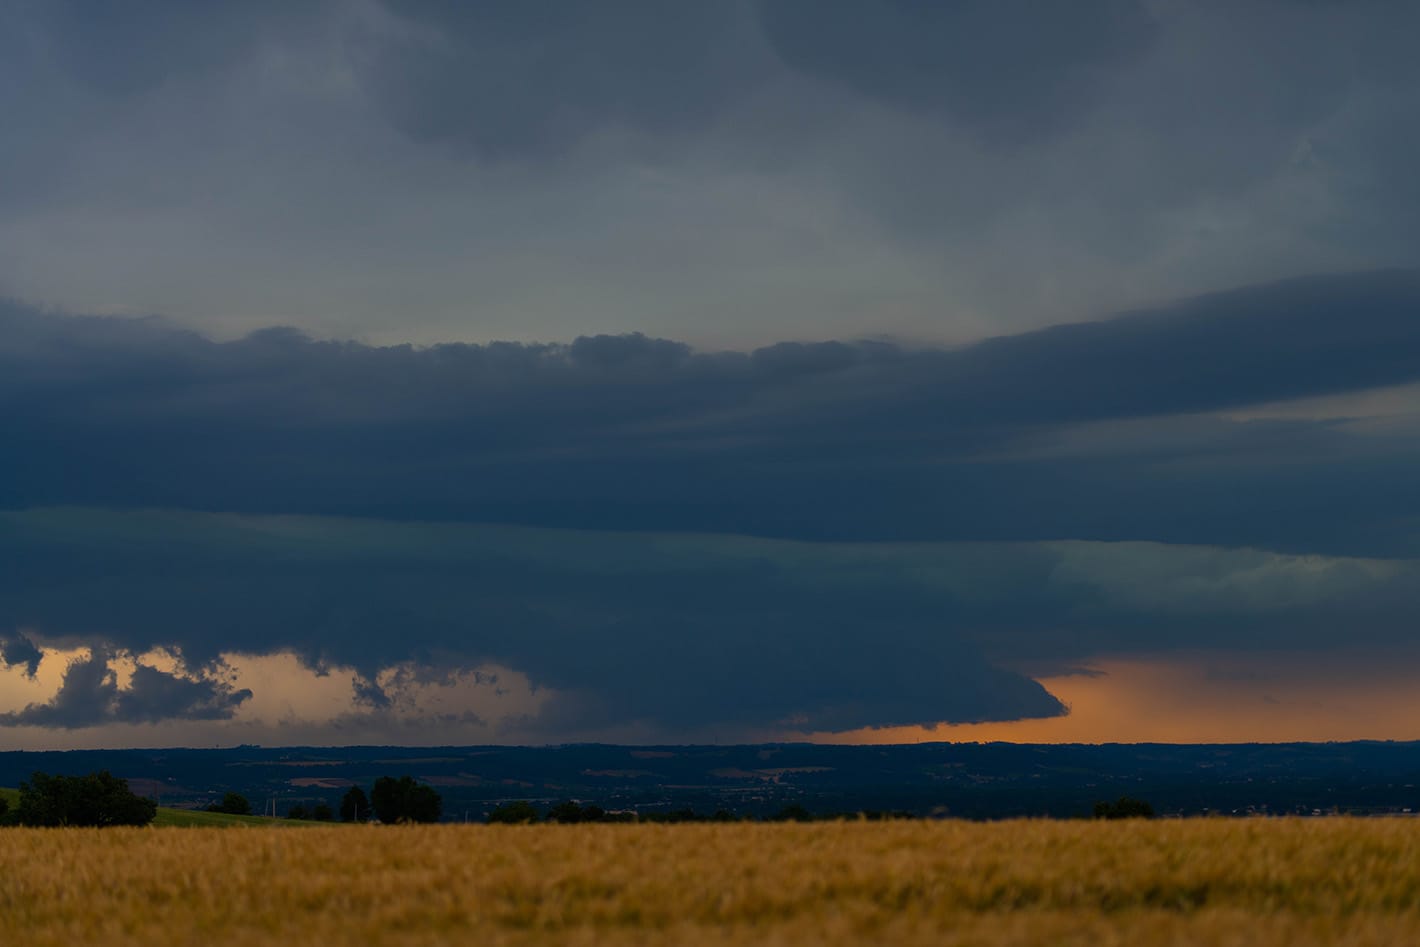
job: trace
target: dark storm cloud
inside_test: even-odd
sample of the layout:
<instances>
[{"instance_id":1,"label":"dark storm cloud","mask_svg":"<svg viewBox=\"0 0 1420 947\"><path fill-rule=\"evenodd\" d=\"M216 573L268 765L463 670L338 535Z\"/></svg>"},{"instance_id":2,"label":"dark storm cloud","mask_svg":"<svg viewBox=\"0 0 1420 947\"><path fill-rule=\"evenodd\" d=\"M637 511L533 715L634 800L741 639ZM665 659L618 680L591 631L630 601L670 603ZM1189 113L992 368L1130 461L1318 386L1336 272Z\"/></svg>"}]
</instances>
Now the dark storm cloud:
<instances>
[{"instance_id":1,"label":"dark storm cloud","mask_svg":"<svg viewBox=\"0 0 1420 947\"><path fill-rule=\"evenodd\" d=\"M8 668L20 664L25 665L26 676L34 679L43 656L41 649L27 636L22 633L17 632L7 635L0 632L0 658Z\"/></svg>"},{"instance_id":2,"label":"dark storm cloud","mask_svg":"<svg viewBox=\"0 0 1420 947\"><path fill-rule=\"evenodd\" d=\"M314 668L343 664L361 672L353 698L368 708L388 707L390 697L373 681L380 670L409 660L444 668L492 662L518 670L561 696L539 724L550 735L635 721L668 733L713 726L767 728L791 719L814 728L1059 714L1061 706L1033 681L993 665L956 625L964 611L945 597L916 588L899 563L876 564L848 550L814 551L762 541L310 519L59 511L0 515L0 626L31 626L51 640L96 642L138 653L160 646L179 648L188 667L210 666L220 653L294 651ZM239 703L242 693L219 692L203 701L195 683L133 681L134 703L127 707L99 668L79 663L54 705L27 711L13 721L50 725L95 718L97 704L134 718L140 708L226 709Z\"/></svg>"},{"instance_id":3,"label":"dark storm cloud","mask_svg":"<svg viewBox=\"0 0 1420 947\"><path fill-rule=\"evenodd\" d=\"M1286 282L1189 300L1154 311L992 340L955 350L915 350L882 343L779 344L747 353L697 353L677 343L638 336L582 338L568 345L450 345L421 349L312 341L291 330L270 330L222 344L151 322L45 316L12 304L0 314L0 504L10 507L63 504L473 520L593 528L717 531L816 539L1145 539L1370 555L1414 552L1413 439L1332 421L1186 417L1266 402L1360 390L1420 379L1420 276L1412 270Z\"/></svg>"},{"instance_id":4,"label":"dark storm cloud","mask_svg":"<svg viewBox=\"0 0 1420 947\"><path fill-rule=\"evenodd\" d=\"M249 689L237 689L218 679L181 677L144 664L137 664L133 671L128 687L117 692L112 714L115 721L153 723L168 720L218 720L230 718L241 704L253 696Z\"/></svg>"},{"instance_id":5,"label":"dark storm cloud","mask_svg":"<svg viewBox=\"0 0 1420 947\"><path fill-rule=\"evenodd\" d=\"M230 718L241 704L252 696L250 689L236 690L218 679L181 677L141 663L136 663L127 687L120 688L111 666L112 656L101 648L94 648L89 656L71 661L56 695L48 703L30 705L20 711L0 714L0 726L35 726L72 729L115 723L154 723L173 720L221 720Z\"/></svg>"},{"instance_id":6,"label":"dark storm cloud","mask_svg":"<svg viewBox=\"0 0 1420 947\"><path fill-rule=\"evenodd\" d=\"M822 544L711 536L600 533L508 527L178 513L112 513L72 510L0 514L0 626L24 626L58 643L82 642L139 653L158 646L180 649L188 667L208 666L219 653L296 652L310 667L353 666L362 676L352 697L371 709L386 706L390 696L372 682L380 670L407 662L438 669L497 665L520 672L557 695L528 726L559 740L614 725L638 725L666 738L717 731L726 735L786 726L812 729L1047 716L1063 710L1038 684L1006 668L1021 661L1064 667L1101 653L1164 654L1178 649L1283 651L1405 647L1411 640L1420 584L1416 562L1335 559L1152 544ZM80 662L51 708L27 711L26 721L49 725L119 713L124 706L99 667ZM221 713L240 702L242 694L167 681L165 688L147 687L126 715Z\"/></svg>"},{"instance_id":7,"label":"dark storm cloud","mask_svg":"<svg viewBox=\"0 0 1420 947\"><path fill-rule=\"evenodd\" d=\"M1416 264L1420 99L1414 3L739 2L735 3L91 3L0 2L0 291L79 312L168 312L188 323L56 316L17 304L0 305L0 510L51 505L196 513L17 513L0 534L0 660L35 676L42 644L94 645L55 699L6 718L50 727L229 715L245 698L221 679L220 652L295 650L313 667L356 666L356 703L388 716L382 669L502 663L557 691L546 733L635 719L666 732L707 727L837 726L1048 715L1061 706L1005 660L1076 662L1108 650L1403 643L1418 596L1410 563L1356 558L1420 554L1415 388L1395 414L1261 410L1268 401L1344 395L1420 380L1420 279ZM110 655L178 647L191 675L140 667L123 690ZM931 543L919 550L673 536L671 532ZM570 343L394 346L314 341L311 335L387 340L576 339ZM950 349L852 340L864 332L979 343ZM1185 301L1099 322L1020 331L1183 296ZM368 518L227 520L212 511ZM1041 544L1053 540L1150 540L1199 546ZM1345 271L1355 275L1272 283L1280 275ZM842 339L717 352L785 338ZM1315 553L1301 560L1217 545Z\"/></svg>"}]
</instances>

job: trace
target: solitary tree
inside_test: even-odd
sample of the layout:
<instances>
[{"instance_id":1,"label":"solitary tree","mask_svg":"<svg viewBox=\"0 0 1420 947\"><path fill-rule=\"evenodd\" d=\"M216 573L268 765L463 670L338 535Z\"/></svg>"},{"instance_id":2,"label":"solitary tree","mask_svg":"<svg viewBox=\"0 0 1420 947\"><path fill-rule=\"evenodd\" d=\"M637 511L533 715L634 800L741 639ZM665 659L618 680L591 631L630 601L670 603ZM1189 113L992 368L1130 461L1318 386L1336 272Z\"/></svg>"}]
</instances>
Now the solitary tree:
<instances>
[{"instance_id":1,"label":"solitary tree","mask_svg":"<svg viewBox=\"0 0 1420 947\"><path fill-rule=\"evenodd\" d=\"M244 796L233 791L227 791L220 802L214 802L207 807L207 811L235 815L252 815L252 808L248 799Z\"/></svg>"},{"instance_id":2,"label":"solitary tree","mask_svg":"<svg viewBox=\"0 0 1420 947\"><path fill-rule=\"evenodd\" d=\"M403 776L397 780L391 777L381 777L375 782L370 795L370 803L380 821L386 823L410 822L425 823L437 822L442 814L442 799L438 792L428 785L419 783L409 776Z\"/></svg>"},{"instance_id":3,"label":"solitary tree","mask_svg":"<svg viewBox=\"0 0 1420 947\"><path fill-rule=\"evenodd\" d=\"M341 802L339 811L341 820L347 822L363 822L369 819L371 811L370 803L364 791L360 787L356 786L350 788L344 795Z\"/></svg>"}]
</instances>

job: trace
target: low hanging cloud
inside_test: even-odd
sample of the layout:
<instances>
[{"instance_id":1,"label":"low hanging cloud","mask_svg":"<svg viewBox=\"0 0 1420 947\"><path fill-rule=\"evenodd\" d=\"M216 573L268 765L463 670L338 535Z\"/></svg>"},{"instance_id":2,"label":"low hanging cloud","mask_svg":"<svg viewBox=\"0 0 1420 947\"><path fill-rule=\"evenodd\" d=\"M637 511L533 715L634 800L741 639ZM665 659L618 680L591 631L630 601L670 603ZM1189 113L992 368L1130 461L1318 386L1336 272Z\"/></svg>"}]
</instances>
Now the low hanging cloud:
<instances>
[{"instance_id":1,"label":"low hanging cloud","mask_svg":"<svg viewBox=\"0 0 1420 947\"><path fill-rule=\"evenodd\" d=\"M390 705L380 680L391 666L409 663L446 670L494 665L516 670L558 697L541 711L540 725L549 736L635 723L661 733L687 733L718 726L740 732L795 721L827 729L941 719L1004 719L1060 713L1061 706L1034 681L996 665L923 601L922 592L874 569L844 584L844 568L832 570L839 584L793 565L795 556L814 552L750 540L601 534L531 529L283 517L42 511L0 516L0 578L0 625L32 627L47 640L73 644L98 642L138 654L164 647L179 652L186 667L211 667L226 653L296 653L313 669L334 665L357 669L354 698L371 710Z\"/></svg>"},{"instance_id":2,"label":"low hanging cloud","mask_svg":"<svg viewBox=\"0 0 1420 947\"><path fill-rule=\"evenodd\" d=\"M1393 652L1410 646L1420 591L1420 569L1411 561L1342 559L1199 547L1104 543L811 543L704 535L639 534L322 518L59 510L0 514L0 625L32 628L46 640L75 645L98 642L134 653L171 648L192 668L215 666L222 654L295 653L311 668L355 668L354 699L373 714L389 706L388 669L403 664L439 673L494 665L513 670L550 695L523 731L557 741L633 725L651 737L742 736L780 729L814 730L1052 716L1065 708L1018 667L1065 669L1103 653L1166 654L1180 650ZM29 721L82 719L96 689L75 682L75 697ZM240 691L204 700L190 687L186 714L236 706Z\"/></svg>"},{"instance_id":3,"label":"low hanging cloud","mask_svg":"<svg viewBox=\"0 0 1420 947\"><path fill-rule=\"evenodd\" d=\"M11 634L0 633L0 659L7 668L24 664L26 677L34 679L43 657L43 652L30 637L18 631Z\"/></svg>"},{"instance_id":4,"label":"low hanging cloud","mask_svg":"<svg viewBox=\"0 0 1420 947\"><path fill-rule=\"evenodd\" d=\"M58 692L48 702L32 704L19 711L0 714L0 727L32 726L72 730L118 723L157 723L184 720L230 720L242 703L253 696L249 689L236 689L222 680L209 677L184 677L135 661L126 686L121 687L112 665L113 655L96 646L87 657L70 661Z\"/></svg>"}]
</instances>

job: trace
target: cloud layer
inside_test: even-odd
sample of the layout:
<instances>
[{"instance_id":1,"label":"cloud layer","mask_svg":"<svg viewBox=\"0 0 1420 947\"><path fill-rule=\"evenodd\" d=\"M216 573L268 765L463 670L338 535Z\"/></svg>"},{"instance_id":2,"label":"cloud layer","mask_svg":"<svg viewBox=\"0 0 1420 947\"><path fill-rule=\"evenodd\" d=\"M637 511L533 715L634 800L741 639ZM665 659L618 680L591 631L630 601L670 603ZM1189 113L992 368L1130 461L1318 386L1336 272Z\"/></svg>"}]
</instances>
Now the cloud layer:
<instances>
[{"instance_id":1,"label":"cloud layer","mask_svg":"<svg viewBox=\"0 0 1420 947\"><path fill-rule=\"evenodd\" d=\"M1288 281L1185 301L1160 309L937 351L869 342L782 343L750 352L697 353L683 344L641 336L583 337L568 345L447 345L424 349L314 341L292 330L271 329L225 344L147 321L51 317L13 304L0 311L0 505L148 507L498 522L581 528L730 532L804 539L941 540L1152 540L1354 555L1415 554L1414 431L1404 417L1383 426L1333 418L1238 418L1235 413L1265 403L1336 395L1420 381L1420 276L1411 270Z\"/></svg>"},{"instance_id":2,"label":"cloud layer","mask_svg":"<svg viewBox=\"0 0 1420 947\"><path fill-rule=\"evenodd\" d=\"M1163 653L1183 649L1314 650L1401 647L1410 641L1420 573L1414 562L1333 559L1150 544L824 544L696 535L636 534L311 518L77 511L0 514L0 622L62 644L101 641L135 654L175 648L189 668L207 668L223 653L295 652L311 667L354 667L365 707L382 706L381 672L400 663L450 669L496 665L514 669L554 695L525 730L563 739L633 725L661 738L744 734L1047 716L1063 710L1039 685L1008 667L1064 668L1099 653ZM213 685L134 677L129 698L115 691L102 656L71 666L59 699L9 721L58 724L117 716L218 714L234 708L245 696Z\"/></svg>"},{"instance_id":3,"label":"cloud layer","mask_svg":"<svg viewBox=\"0 0 1420 947\"><path fill-rule=\"evenodd\" d=\"M1197 292L1304 273L1414 264L1419 68L1406 40L1420 24L1413 3L1242 2L882 2L870 6L773 0L715 3L404 3L249 3L198 12L167 0L136 0L114 15L77 2L8 4L0 13L0 106L10 141L0 160L0 291L84 312L163 312L226 337L278 322L320 334L391 341L543 339L635 331L716 347L877 332L953 343Z\"/></svg>"},{"instance_id":4,"label":"cloud layer","mask_svg":"<svg viewBox=\"0 0 1420 947\"><path fill-rule=\"evenodd\" d=\"M116 10L57 0L0 4L0 297L0 354L0 674L10 691L4 726L80 730L164 721L275 721L280 703L235 679L223 656L247 654L252 675L326 674L320 705L400 732L416 689L434 717L473 727L503 704L451 698L504 673L537 712L527 731L552 738L612 732L706 736L1044 716L1064 708L1029 675L1115 652L1157 656L1178 649L1404 648L1420 559L1420 229L1420 60L1412 52L1420 8L1406 3L952 0L539 3L378 0L221 5L135 0Z\"/></svg>"}]
</instances>

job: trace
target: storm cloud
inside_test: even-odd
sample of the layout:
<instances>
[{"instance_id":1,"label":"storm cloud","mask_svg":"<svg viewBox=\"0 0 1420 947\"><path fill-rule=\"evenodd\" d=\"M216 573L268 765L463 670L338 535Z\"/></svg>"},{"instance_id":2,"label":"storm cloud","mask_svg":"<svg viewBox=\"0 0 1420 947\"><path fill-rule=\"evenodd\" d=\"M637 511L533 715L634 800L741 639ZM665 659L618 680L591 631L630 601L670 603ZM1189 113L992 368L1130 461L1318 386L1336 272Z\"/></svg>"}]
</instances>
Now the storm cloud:
<instances>
[{"instance_id":1,"label":"storm cloud","mask_svg":"<svg viewBox=\"0 0 1420 947\"><path fill-rule=\"evenodd\" d=\"M134 653L175 648L189 667L207 667L225 654L295 652L311 667L354 666L364 705L379 708L387 699L374 682L382 669L408 662L435 668L510 667L556 695L530 726L547 735L575 735L633 722L660 736L759 732L788 725L811 729L1050 716L1064 708L1015 665L1062 668L1096 653L1209 648L1265 650L1398 647L1409 643L1420 578L1414 562L1332 559L1152 544L823 544L717 536L679 536L313 518L69 510L0 514L0 623L32 629L53 643L102 641ZM97 713L217 713L236 706L242 695L162 678L163 689L134 679L132 700L115 694L99 658L71 666L60 698L23 716L33 723L89 720Z\"/></svg>"},{"instance_id":2,"label":"storm cloud","mask_svg":"<svg viewBox=\"0 0 1420 947\"><path fill-rule=\"evenodd\" d=\"M313 685L303 711L392 734L456 719L475 729L517 703L521 734L554 740L617 733L702 738L1058 715L1066 710L1036 679L1118 653L1164 658L1182 648L1336 654L1409 648L1420 558L1420 232L1419 7L1401 2L914 2L353 2L105 5L62 0L0 7L0 586L0 674L7 727L75 731L206 720L231 728L288 725L275 680ZM226 656L250 656L248 688ZM499 703L500 679L528 700Z\"/></svg>"},{"instance_id":3,"label":"storm cloud","mask_svg":"<svg viewBox=\"0 0 1420 947\"><path fill-rule=\"evenodd\" d=\"M101 648L94 648L88 657L72 660L66 668L59 691L48 702L32 704L19 711L0 714L0 727L33 726L67 729L94 727L115 723L153 723L177 720L228 720L242 703L253 695L249 689L236 689L219 678L180 676L143 663L134 663L127 685L121 688L111 664L113 656Z\"/></svg>"},{"instance_id":4,"label":"storm cloud","mask_svg":"<svg viewBox=\"0 0 1420 947\"><path fill-rule=\"evenodd\" d=\"M873 540L1151 540L1367 556L1413 554L1415 498L1407 473L1416 453L1410 432L1328 419L1232 419L1221 413L1254 405L1362 391L1420 380L1420 276L1411 270L1288 281L1185 301L1164 308L936 351L874 342L784 343L748 352L701 353L682 344L639 336L585 337L565 345L511 343L382 348L313 340L293 330L268 330L225 344L150 321L50 316L12 305L1 311L0 366L0 505L146 507L497 522L581 528L728 532L802 539Z\"/></svg>"},{"instance_id":5,"label":"storm cloud","mask_svg":"<svg viewBox=\"0 0 1420 947\"><path fill-rule=\"evenodd\" d=\"M43 656L42 650L25 634L17 633L0 635L0 658L6 666L24 665L26 676L34 679Z\"/></svg>"}]
</instances>

